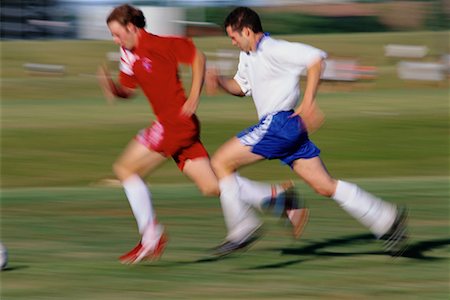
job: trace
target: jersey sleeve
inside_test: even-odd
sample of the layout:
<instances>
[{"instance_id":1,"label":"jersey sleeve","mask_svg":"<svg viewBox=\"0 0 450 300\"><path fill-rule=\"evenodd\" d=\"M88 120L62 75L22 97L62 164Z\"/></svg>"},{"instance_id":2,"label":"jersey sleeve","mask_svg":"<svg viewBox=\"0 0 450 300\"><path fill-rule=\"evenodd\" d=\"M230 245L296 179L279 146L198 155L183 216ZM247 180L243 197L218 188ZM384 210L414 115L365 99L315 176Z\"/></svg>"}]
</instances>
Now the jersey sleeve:
<instances>
[{"instance_id":1,"label":"jersey sleeve","mask_svg":"<svg viewBox=\"0 0 450 300\"><path fill-rule=\"evenodd\" d=\"M137 84L134 76L131 76L121 71L119 74L119 81L122 86L132 89L135 89L137 86Z\"/></svg>"},{"instance_id":2,"label":"jersey sleeve","mask_svg":"<svg viewBox=\"0 0 450 300\"><path fill-rule=\"evenodd\" d=\"M119 80L120 84L126 87L131 88L133 89L137 87L137 83L134 75L133 68L134 61L136 60L134 56L132 53L123 48L120 48L120 58L119 69L120 71L119 76Z\"/></svg>"},{"instance_id":3,"label":"jersey sleeve","mask_svg":"<svg viewBox=\"0 0 450 300\"><path fill-rule=\"evenodd\" d=\"M294 68L300 72L304 69L307 68L316 62L321 59L325 59L327 56L326 52L312 46L300 43L293 43L285 41L278 45L279 48L277 60L282 64L289 65Z\"/></svg>"},{"instance_id":4,"label":"jersey sleeve","mask_svg":"<svg viewBox=\"0 0 450 300\"><path fill-rule=\"evenodd\" d=\"M172 45L172 49L178 63L188 64L192 64L193 61L196 53L196 48L194 44L190 39L179 37L173 37L171 43Z\"/></svg>"},{"instance_id":5,"label":"jersey sleeve","mask_svg":"<svg viewBox=\"0 0 450 300\"><path fill-rule=\"evenodd\" d=\"M238 67L238 69L233 79L235 80L240 87L242 91L246 96L250 96L252 95L252 91L250 83L248 79L247 70L245 61L245 57L243 53L244 52L241 52Z\"/></svg>"}]
</instances>

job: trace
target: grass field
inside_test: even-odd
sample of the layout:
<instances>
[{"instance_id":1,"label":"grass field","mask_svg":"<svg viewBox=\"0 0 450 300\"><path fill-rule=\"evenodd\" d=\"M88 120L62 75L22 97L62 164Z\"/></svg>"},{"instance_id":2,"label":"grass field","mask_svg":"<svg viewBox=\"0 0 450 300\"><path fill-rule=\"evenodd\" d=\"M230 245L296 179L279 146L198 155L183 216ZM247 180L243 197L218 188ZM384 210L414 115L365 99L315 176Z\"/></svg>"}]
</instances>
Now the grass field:
<instances>
[{"instance_id":1,"label":"grass field","mask_svg":"<svg viewBox=\"0 0 450 300\"><path fill-rule=\"evenodd\" d=\"M209 256L208 249L218 244L226 234L218 200L204 197L178 171L173 162L169 162L147 178L151 186L158 215L168 229L170 242L161 261L137 266L121 266L116 258L137 242L136 227L123 191L119 188L104 185L105 180L112 179L111 165L131 137L153 117L142 95L131 102L109 106L105 104L94 78L95 68L104 60L105 52L116 50L110 42L76 41L2 41L1 108L1 239L10 252L9 268L1 274L0 299L394 299L448 299L449 293L449 106L448 83L403 82L396 79L395 62L382 57L382 45L390 42L428 45L431 53L425 60L435 60L442 52L448 52L448 32L288 36L293 40L301 40L323 48L336 57L357 57L363 64L376 66L380 75L375 81L350 84L323 83L317 99L326 115L326 124L311 137L322 150L322 157L333 175L356 182L366 189L394 203L407 204L410 210L411 245L405 256L395 260L383 254L381 245L372 238L365 229L339 209L334 202L313 194L302 182L296 181L298 188L311 206L311 220L302 239L294 242L284 227L272 218L266 217L266 235L250 251L218 260ZM256 116L251 101L220 95L216 97L203 96L198 114L202 122L202 139L211 154L224 141L243 128L254 123ZM291 171L275 160L246 168L241 173L254 179L272 182L293 178ZM21 65L27 62L65 64L67 72L64 76L39 76L25 73ZM230 46L224 38L205 38L195 40L202 50L207 51Z\"/></svg>"},{"instance_id":2,"label":"grass field","mask_svg":"<svg viewBox=\"0 0 450 300\"><path fill-rule=\"evenodd\" d=\"M2 274L2 299L331 299L448 299L448 248L450 241L448 233L448 179L441 177L427 178L397 178L356 180L361 186L397 203L407 203L410 210L411 245L404 257L393 259L383 253L381 245L372 238L365 229L346 215L331 201L312 195L307 188L298 183L312 209L311 220L302 239L294 242L285 228L270 218L266 218L266 236L247 252L216 261L206 251L218 243L225 233L219 205L216 199L202 197L192 185L158 185L153 188L156 209L170 236L170 242L163 257L159 262L134 266L121 266L116 260L118 255L128 250L136 241L135 225L121 190L112 188L35 188L6 190L2 195L3 209L2 213L3 237L10 249L10 268Z\"/></svg>"}]
</instances>

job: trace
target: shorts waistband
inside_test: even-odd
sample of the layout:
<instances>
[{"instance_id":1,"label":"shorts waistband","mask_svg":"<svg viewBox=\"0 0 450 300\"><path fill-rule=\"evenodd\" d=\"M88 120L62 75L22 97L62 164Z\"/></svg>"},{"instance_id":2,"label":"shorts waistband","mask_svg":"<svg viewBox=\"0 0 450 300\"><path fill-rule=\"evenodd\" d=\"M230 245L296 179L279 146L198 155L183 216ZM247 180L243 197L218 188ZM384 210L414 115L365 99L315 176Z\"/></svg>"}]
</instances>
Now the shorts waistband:
<instances>
[{"instance_id":1,"label":"shorts waistband","mask_svg":"<svg viewBox=\"0 0 450 300\"><path fill-rule=\"evenodd\" d=\"M272 117L277 115L284 114L288 114L290 115L294 113L294 110L292 109L290 110L283 111L279 111L271 113L270 113L264 116L260 119L260 121L265 119L270 116Z\"/></svg>"}]
</instances>

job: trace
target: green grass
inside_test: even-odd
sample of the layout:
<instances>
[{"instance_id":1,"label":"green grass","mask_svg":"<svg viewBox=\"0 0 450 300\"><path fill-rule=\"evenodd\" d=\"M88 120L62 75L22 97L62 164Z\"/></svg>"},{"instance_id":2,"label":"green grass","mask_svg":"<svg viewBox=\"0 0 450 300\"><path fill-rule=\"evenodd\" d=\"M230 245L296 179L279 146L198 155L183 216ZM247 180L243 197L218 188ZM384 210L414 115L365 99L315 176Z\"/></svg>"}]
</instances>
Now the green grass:
<instances>
[{"instance_id":1,"label":"green grass","mask_svg":"<svg viewBox=\"0 0 450 300\"><path fill-rule=\"evenodd\" d=\"M340 177L421 176L448 175L448 104L446 100L446 90L402 90L398 89L340 93L325 93L318 97L327 118L323 128L311 136L313 140L322 150L322 156L333 175ZM112 176L111 165L127 143L139 129L148 125L151 117L147 103L142 98L130 103L121 103L115 106L108 106L99 100L56 101L19 100L5 101L2 106L2 183L3 187L32 186L66 186L91 184ZM256 116L251 101L223 96L215 98L204 97L198 114L202 122L202 136L207 149L212 153L227 139L256 120ZM277 161L271 161L244 169L244 173L259 179L272 180L291 176L289 169L283 166ZM153 183L187 182L170 161L149 179ZM267 168L271 168L270 174L266 173Z\"/></svg>"},{"instance_id":2,"label":"green grass","mask_svg":"<svg viewBox=\"0 0 450 300\"><path fill-rule=\"evenodd\" d=\"M153 188L156 209L170 236L170 242L160 262L128 266L119 265L117 256L132 247L138 238L131 213L122 191L114 188L48 188L10 189L2 193L2 210L3 242L9 247L10 259L9 269L1 274L1 299L290 299L448 299L448 264L450 239L448 233L448 178L435 177L422 179L390 179L356 180L361 186L396 203L407 203L410 210L411 245L406 257L393 259L383 254L381 244L372 239L365 229L339 209L335 203L315 195L301 183L297 182L299 188L308 200L312 210L310 222L302 239L294 242L290 237L287 229L270 217L266 217L266 236L247 252L218 260L212 259L207 250L219 243L225 232L218 200L204 197L191 185L160 185Z\"/></svg>"},{"instance_id":3,"label":"green grass","mask_svg":"<svg viewBox=\"0 0 450 300\"><path fill-rule=\"evenodd\" d=\"M117 47L110 41L2 41L1 108L1 187L36 186L81 186L112 177L111 165L129 140L139 129L148 125L152 117L146 100L141 96L130 103L120 103L115 106L106 106L94 76L97 66L105 61L107 51L117 51ZM396 77L395 69L396 61L383 58L383 45L388 43L421 44L430 47L430 53L424 60L436 60L441 53L448 52L448 32L419 32L413 33L340 34L287 36L283 38L313 44L326 50L333 57L355 57L363 64L376 66L380 72L376 81L351 84L323 83L318 95L318 100L327 117L324 127L311 137L323 150L322 155L334 176L344 177L412 176L448 175L448 86L445 82L438 84L399 81ZM228 138L255 121L256 113L250 100L236 99L230 96L208 97L204 95L198 113L202 121L204 143L211 153ZM268 180L290 177L291 173L277 162L269 162L244 170L245 174ZM67 71L63 77L28 75L22 67L25 62L65 64ZM156 183L176 182L187 183L171 162L149 179ZM211 52L218 48L231 48L230 40L221 37L195 39L200 49ZM268 176L265 171L268 167L273 172ZM184 80L188 82L188 75L184 72Z\"/></svg>"},{"instance_id":4,"label":"green grass","mask_svg":"<svg viewBox=\"0 0 450 300\"><path fill-rule=\"evenodd\" d=\"M161 262L130 267L119 265L117 256L128 250L138 238L129 206L121 189L101 186L102 180L114 178L111 165L137 131L148 125L153 117L145 99L141 96L129 103L106 106L94 77L96 67L105 60L105 52L118 50L111 42L77 41L2 41L1 97L1 239L10 251L10 268L1 274L1 299L334 299L447 299L449 292L448 252L449 146L449 122L448 83L403 82L397 79L395 69L396 61L383 58L383 45L387 43L423 44L430 47L430 55L423 60L436 60L441 53L448 52L448 32L420 32L411 33L285 36L289 40L299 40L323 48L333 57L356 57L363 64L377 66L379 75L375 81L350 84L323 83L317 98L326 115L326 123L311 138L322 150L322 157L333 176L354 181L370 191L392 202L407 204L411 212L410 220L412 239L408 256L393 260L381 253L381 245L370 238L367 231L341 211L335 203L315 195L300 181L295 182L311 205L313 216L301 241L293 242L282 227L273 218L266 218L267 234L250 252L221 260L211 259L206 251L221 241L225 232L218 199L202 197L195 187L180 173L173 162L169 162L147 178L153 192L158 216L167 227L170 235L170 243ZM202 122L202 140L211 154L226 140L256 120L256 114L250 99L238 99L223 95L212 97L203 96L198 114ZM274 182L294 177L290 170L275 160L244 168L241 173L253 179ZM28 75L22 67L25 62L65 64L67 72L63 77ZM226 38L195 39L200 48L205 51L232 47ZM183 78L188 81L188 74L183 71Z\"/></svg>"}]
</instances>

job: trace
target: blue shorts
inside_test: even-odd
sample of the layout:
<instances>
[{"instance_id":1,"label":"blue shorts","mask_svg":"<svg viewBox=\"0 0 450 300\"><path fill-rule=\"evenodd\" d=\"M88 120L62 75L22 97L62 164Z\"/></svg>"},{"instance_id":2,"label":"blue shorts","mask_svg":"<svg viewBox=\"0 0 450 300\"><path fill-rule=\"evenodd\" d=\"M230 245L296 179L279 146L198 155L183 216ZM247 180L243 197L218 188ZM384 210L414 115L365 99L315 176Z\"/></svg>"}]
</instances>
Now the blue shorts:
<instances>
[{"instance_id":1,"label":"blue shorts","mask_svg":"<svg viewBox=\"0 0 450 300\"><path fill-rule=\"evenodd\" d=\"M267 159L279 159L284 163L292 167L294 161L302 158L306 159L319 156L321 150L309 140L307 131L300 116L290 117L294 111L282 111L277 113L271 114L261 119L259 123L244 130L237 135L242 144L252 147L252 153L260 155Z\"/></svg>"}]
</instances>

